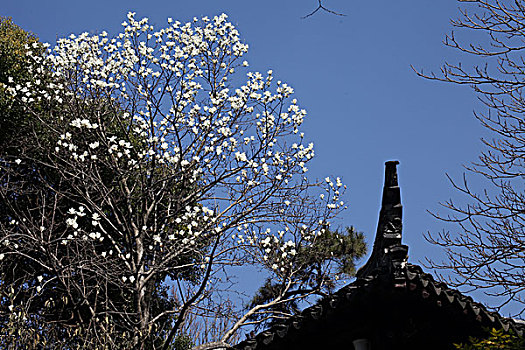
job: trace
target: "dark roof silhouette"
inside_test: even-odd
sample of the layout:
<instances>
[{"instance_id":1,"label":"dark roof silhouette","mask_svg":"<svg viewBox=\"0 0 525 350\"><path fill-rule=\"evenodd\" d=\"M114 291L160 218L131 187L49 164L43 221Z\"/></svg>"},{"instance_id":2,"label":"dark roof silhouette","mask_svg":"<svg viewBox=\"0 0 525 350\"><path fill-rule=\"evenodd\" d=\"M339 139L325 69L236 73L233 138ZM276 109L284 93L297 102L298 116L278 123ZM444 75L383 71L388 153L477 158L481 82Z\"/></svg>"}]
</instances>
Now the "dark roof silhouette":
<instances>
[{"instance_id":1,"label":"dark roof silhouette","mask_svg":"<svg viewBox=\"0 0 525 350\"><path fill-rule=\"evenodd\" d=\"M519 321L503 317L455 289L449 288L445 283L437 281L419 266L407 263L408 247L402 244L402 209L400 191L397 176L397 161L388 161L386 165L382 203L377 231L371 256L365 265L358 271L356 280L310 307L251 338L247 339L233 348L240 350L279 349L313 349L329 343L333 347L361 337L374 337L376 344L386 344L390 342L390 348L404 344L405 348L416 348L426 343L426 348L439 348L447 344L451 347L453 342L466 340L468 335L480 336L484 334L483 327L510 330L521 336L525 336L525 324ZM388 349L387 344L374 347ZM343 338L338 342L337 337Z\"/></svg>"}]
</instances>

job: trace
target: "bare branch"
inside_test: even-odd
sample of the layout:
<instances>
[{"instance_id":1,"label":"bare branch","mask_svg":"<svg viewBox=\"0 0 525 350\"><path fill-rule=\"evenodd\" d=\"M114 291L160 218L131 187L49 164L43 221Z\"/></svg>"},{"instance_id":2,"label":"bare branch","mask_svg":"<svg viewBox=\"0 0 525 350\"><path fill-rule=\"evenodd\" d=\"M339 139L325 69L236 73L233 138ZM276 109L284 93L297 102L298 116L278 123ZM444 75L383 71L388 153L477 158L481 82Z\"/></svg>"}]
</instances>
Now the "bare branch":
<instances>
[{"instance_id":1,"label":"bare branch","mask_svg":"<svg viewBox=\"0 0 525 350\"><path fill-rule=\"evenodd\" d=\"M300 18L305 19L312 16L320 10L333 14L339 16L346 16L345 14L339 13L329 9L323 6L322 0L318 0L318 7L315 9L310 13Z\"/></svg>"},{"instance_id":2,"label":"bare branch","mask_svg":"<svg viewBox=\"0 0 525 350\"><path fill-rule=\"evenodd\" d=\"M461 63L455 64L445 63L439 74L426 74L413 68L416 74L427 79L471 86L486 109L487 113L475 112L475 116L484 128L492 134L492 139L482 139L484 149L477 161L465 167L467 173L461 181L450 180L453 187L466 199L465 204L458 204L451 200L441 204L451 214L445 215L433 214L436 218L459 225L456 233L443 232L427 235L427 241L444 247L448 259L443 262L430 262L431 266L440 269L451 269L456 277L449 278L449 283L458 287L485 290L488 295L499 297L498 309L510 303L521 305L520 314L525 311L525 197L523 185L525 173L525 124L523 118L525 111L525 61L523 57L525 50L525 5L523 1L504 2L487 0L478 0L475 7L468 11L463 8L459 19L452 21L453 25L461 30L474 31L485 36L479 42L462 42L452 33L445 38L444 44L476 60L479 64L466 68ZM472 176L486 180L484 187L474 189L468 181Z\"/></svg>"}]
</instances>

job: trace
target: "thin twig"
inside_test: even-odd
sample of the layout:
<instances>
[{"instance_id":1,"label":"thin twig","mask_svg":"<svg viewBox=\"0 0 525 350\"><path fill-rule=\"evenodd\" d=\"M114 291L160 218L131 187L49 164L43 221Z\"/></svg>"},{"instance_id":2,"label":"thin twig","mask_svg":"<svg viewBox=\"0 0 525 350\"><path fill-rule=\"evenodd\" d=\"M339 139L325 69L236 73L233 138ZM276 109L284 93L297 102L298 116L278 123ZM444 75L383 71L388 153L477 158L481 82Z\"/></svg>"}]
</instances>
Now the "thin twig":
<instances>
[{"instance_id":1,"label":"thin twig","mask_svg":"<svg viewBox=\"0 0 525 350\"><path fill-rule=\"evenodd\" d=\"M307 15L300 18L305 19L309 17L310 17L320 10L323 10L329 13L339 16L346 16L345 14L339 13L329 9L323 6L322 1L323 0L318 0L318 7L313 11Z\"/></svg>"}]
</instances>

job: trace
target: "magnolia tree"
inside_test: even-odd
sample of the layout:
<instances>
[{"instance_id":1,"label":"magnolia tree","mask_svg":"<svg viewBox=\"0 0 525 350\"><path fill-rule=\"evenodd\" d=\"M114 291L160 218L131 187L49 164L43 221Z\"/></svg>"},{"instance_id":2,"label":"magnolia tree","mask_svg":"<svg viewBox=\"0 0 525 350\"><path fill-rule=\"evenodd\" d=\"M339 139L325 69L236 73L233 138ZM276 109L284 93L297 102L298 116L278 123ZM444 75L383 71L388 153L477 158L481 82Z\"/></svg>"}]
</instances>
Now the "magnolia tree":
<instances>
[{"instance_id":1,"label":"magnolia tree","mask_svg":"<svg viewBox=\"0 0 525 350\"><path fill-rule=\"evenodd\" d=\"M156 31L147 19L137 20L129 13L122 32L110 38L107 33L74 35L58 40L56 47L42 55L38 42L27 48L28 70L35 79L23 81L10 77L4 87L12 100L22 105L25 112L32 117L31 142L19 142L16 154L6 155L0 160L0 191L1 201L0 240L2 315L26 325L43 320L61 325L63 329L80 324L88 331L90 342L104 341L115 347L121 338L112 335L115 328L136 348L168 348L177 334L195 317L236 318L233 322L223 322L220 339L227 342L240 328L271 307L309 297L323 289L325 282L339 277L329 261L318 266L320 279L299 284L310 261L297 258L323 236L329 222L345 206L340 198L344 187L339 179L310 182L305 176L308 162L314 157L313 144L306 141L300 128L307 113L292 98L293 88L273 78L272 72L235 75L249 64L242 58L248 49L225 14L184 24L168 19L168 26ZM231 266L252 265L265 272L280 289L269 300L246 309L232 307L221 314L230 288Z\"/></svg>"}]
</instances>

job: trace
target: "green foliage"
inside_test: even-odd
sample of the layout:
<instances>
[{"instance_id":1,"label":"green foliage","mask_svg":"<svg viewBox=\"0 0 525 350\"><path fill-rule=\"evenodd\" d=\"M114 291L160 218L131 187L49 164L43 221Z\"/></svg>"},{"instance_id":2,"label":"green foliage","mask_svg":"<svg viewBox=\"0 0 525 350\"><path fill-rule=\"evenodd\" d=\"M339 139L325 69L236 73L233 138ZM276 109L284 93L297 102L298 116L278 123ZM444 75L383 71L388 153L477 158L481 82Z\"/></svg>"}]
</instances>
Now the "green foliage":
<instances>
[{"instance_id":1,"label":"green foliage","mask_svg":"<svg viewBox=\"0 0 525 350\"><path fill-rule=\"evenodd\" d=\"M298 299L294 299L294 295L304 292L322 296L332 291L338 280L355 276L356 270L356 261L366 255L367 249L363 233L358 232L352 227L346 227L344 232L326 230L309 246L300 248L295 257L292 270L296 274L295 283L284 295L284 299L289 298L290 300L277 304L270 309L270 324L278 321L279 316L299 313ZM287 286L269 278L259 289L247 307L251 308L272 301L278 296L283 294L283 290ZM268 315L255 314L251 319L258 320L268 317ZM326 274L326 265L331 265L332 274Z\"/></svg>"},{"instance_id":2,"label":"green foliage","mask_svg":"<svg viewBox=\"0 0 525 350\"><path fill-rule=\"evenodd\" d=\"M189 336L185 335L180 335L176 337L172 346L172 350L190 350L194 345L193 341L192 340Z\"/></svg>"},{"instance_id":3,"label":"green foliage","mask_svg":"<svg viewBox=\"0 0 525 350\"><path fill-rule=\"evenodd\" d=\"M7 148L13 152L13 147L9 147L12 141L26 133L28 121L26 115L18 104L14 102L13 98L6 94L5 85L9 78L15 79L23 83L33 81L27 70L26 46L33 47L35 44L34 54L40 54L43 49L37 38L34 34L25 31L14 23L11 18L0 17L0 147L3 153Z\"/></svg>"},{"instance_id":4,"label":"green foliage","mask_svg":"<svg viewBox=\"0 0 525 350\"><path fill-rule=\"evenodd\" d=\"M15 24L10 17L0 17L0 81L5 82L9 76L18 76L26 74L24 70L26 62L25 58L27 49L26 51L25 45L29 45L34 43L38 43L38 38L33 34L24 30Z\"/></svg>"},{"instance_id":5,"label":"green foliage","mask_svg":"<svg viewBox=\"0 0 525 350\"><path fill-rule=\"evenodd\" d=\"M356 261L365 255L367 251L363 233L358 232L352 227L346 227L344 232L326 230L322 235L317 237L315 241L311 246L303 247L298 251L296 263L304 267L302 274L303 281L306 282L311 278L315 278L318 282L321 277L319 274L321 271L321 264L334 263L336 267L335 273L353 277L356 272ZM330 287L332 287L334 281L331 280Z\"/></svg>"},{"instance_id":6,"label":"green foliage","mask_svg":"<svg viewBox=\"0 0 525 350\"><path fill-rule=\"evenodd\" d=\"M497 330L493 328L494 329L488 330L488 336L482 339L478 338L470 337L468 344L454 344L456 349L467 350L475 350L479 349L486 350L516 350L525 349L525 339L516 335L511 332L506 332L502 329Z\"/></svg>"}]
</instances>

